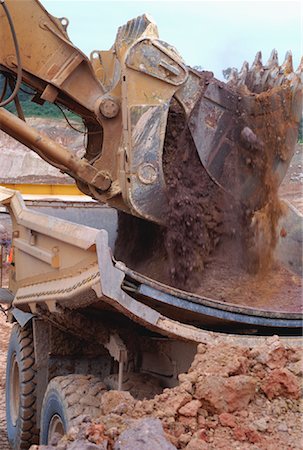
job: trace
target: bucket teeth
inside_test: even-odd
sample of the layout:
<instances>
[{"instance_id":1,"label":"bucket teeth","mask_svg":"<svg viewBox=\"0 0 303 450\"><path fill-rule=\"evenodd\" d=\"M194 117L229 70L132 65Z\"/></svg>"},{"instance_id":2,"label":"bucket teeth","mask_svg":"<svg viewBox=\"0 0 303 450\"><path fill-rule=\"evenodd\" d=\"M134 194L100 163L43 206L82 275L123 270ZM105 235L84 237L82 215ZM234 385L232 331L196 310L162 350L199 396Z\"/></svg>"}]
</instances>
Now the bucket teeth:
<instances>
[{"instance_id":1,"label":"bucket teeth","mask_svg":"<svg viewBox=\"0 0 303 450\"><path fill-rule=\"evenodd\" d=\"M270 57L265 67L271 69L274 67L275 67L279 66L278 55L277 51L274 48L271 53Z\"/></svg>"},{"instance_id":2,"label":"bucket teeth","mask_svg":"<svg viewBox=\"0 0 303 450\"><path fill-rule=\"evenodd\" d=\"M293 64L292 55L291 51L287 51L284 61L281 67L281 71L286 75L293 72Z\"/></svg>"},{"instance_id":3,"label":"bucket teeth","mask_svg":"<svg viewBox=\"0 0 303 450\"><path fill-rule=\"evenodd\" d=\"M302 92L303 88L303 57L302 57L299 65L296 71L292 72L287 75L286 76L289 83L293 92L300 91Z\"/></svg>"},{"instance_id":4,"label":"bucket teeth","mask_svg":"<svg viewBox=\"0 0 303 450\"><path fill-rule=\"evenodd\" d=\"M261 51L257 52L252 66L249 69L249 64L245 61L239 73L236 71L231 71L230 77L228 83L238 87L245 85L251 92L260 93L279 86L286 85L290 86L293 92L302 89L303 79L303 57L295 73L293 67L292 52L288 51L285 56L284 62L279 66L277 50L273 49L271 53L270 57L265 66L262 63L262 56Z\"/></svg>"},{"instance_id":5,"label":"bucket teeth","mask_svg":"<svg viewBox=\"0 0 303 450\"><path fill-rule=\"evenodd\" d=\"M234 68L232 68L228 79L227 82L230 85L237 85L238 81L238 71Z\"/></svg>"},{"instance_id":6,"label":"bucket teeth","mask_svg":"<svg viewBox=\"0 0 303 450\"><path fill-rule=\"evenodd\" d=\"M301 57L301 60L297 69L295 73L302 78L303 70L303 57Z\"/></svg>"},{"instance_id":7,"label":"bucket teeth","mask_svg":"<svg viewBox=\"0 0 303 450\"><path fill-rule=\"evenodd\" d=\"M262 92L267 91L275 87L290 86L291 89L294 95L297 95L298 91L302 90L303 80L303 57L296 71L294 73L292 55L291 51L287 52L284 60L281 66L279 66L277 50L273 49L269 59L265 65L262 64L262 56L261 51L258 51L251 67L245 60L239 73L236 69L232 69L227 83L232 86L245 87L251 92L258 94Z\"/></svg>"},{"instance_id":8,"label":"bucket teeth","mask_svg":"<svg viewBox=\"0 0 303 450\"><path fill-rule=\"evenodd\" d=\"M242 66L241 70L238 76L238 85L244 85L249 71L249 65L247 61L245 61Z\"/></svg>"},{"instance_id":9,"label":"bucket teeth","mask_svg":"<svg viewBox=\"0 0 303 450\"><path fill-rule=\"evenodd\" d=\"M253 63L251 67L252 70L255 71L263 69L262 59L262 55L261 51L258 51L256 55Z\"/></svg>"}]
</instances>

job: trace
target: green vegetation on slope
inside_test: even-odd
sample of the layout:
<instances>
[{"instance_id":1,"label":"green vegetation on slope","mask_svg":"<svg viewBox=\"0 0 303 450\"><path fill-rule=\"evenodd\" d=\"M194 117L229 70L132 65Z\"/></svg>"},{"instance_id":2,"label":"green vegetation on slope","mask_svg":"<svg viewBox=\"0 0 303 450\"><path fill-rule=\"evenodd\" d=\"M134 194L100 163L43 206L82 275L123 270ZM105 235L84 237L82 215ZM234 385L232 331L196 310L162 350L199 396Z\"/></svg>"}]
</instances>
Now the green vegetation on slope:
<instances>
[{"instance_id":1,"label":"green vegetation on slope","mask_svg":"<svg viewBox=\"0 0 303 450\"><path fill-rule=\"evenodd\" d=\"M19 99L23 110L26 117L38 117L58 119L62 119L63 117L62 113L58 107L52 103L46 102L42 105L38 105L32 101L33 96L32 89L22 83L21 88L18 94ZM5 108L9 111L15 114L16 110L15 104L16 103L12 102ZM77 120L78 116L66 110L64 110L66 114L69 119ZM4 84L4 77L0 75L0 92L1 94ZM5 98L6 98L11 94L11 90L8 86L7 92Z\"/></svg>"}]
</instances>

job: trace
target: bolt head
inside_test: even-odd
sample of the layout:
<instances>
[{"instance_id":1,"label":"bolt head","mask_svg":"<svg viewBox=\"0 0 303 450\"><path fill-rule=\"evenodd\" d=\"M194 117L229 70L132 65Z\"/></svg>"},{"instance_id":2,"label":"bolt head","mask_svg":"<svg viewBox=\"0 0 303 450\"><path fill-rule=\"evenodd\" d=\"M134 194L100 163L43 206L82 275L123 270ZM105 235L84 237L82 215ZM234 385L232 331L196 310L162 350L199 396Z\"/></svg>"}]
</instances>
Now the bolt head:
<instances>
[{"instance_id":1,"label":"bolt head","mask_svg":"<svg viewBox=\"0 0 303 450\"><path fill-rule=\"evenodd\" d=\"M103 98L100 104L100 111L103 116L107 118L112 118L116 117L119 112L120 107L118 103L115 99L111 98Z\"/></svg>"}]
</instances>

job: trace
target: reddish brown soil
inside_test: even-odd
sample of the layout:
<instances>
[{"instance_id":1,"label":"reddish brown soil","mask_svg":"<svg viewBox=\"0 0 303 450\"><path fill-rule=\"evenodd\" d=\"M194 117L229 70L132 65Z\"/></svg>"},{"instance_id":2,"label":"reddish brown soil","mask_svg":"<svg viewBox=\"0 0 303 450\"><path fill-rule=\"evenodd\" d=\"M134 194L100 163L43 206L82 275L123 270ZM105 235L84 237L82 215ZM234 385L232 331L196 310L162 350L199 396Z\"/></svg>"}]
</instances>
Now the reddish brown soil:
<instances>
[{"instance_id":1,"label":"reddish brown soil","mask_svg":"<svg viewBox=\"0 0 303 450\"><path fill-rule=\"evenodd\" d=\"M201 287L196 291L201 295L222 301L241 305L244 303L252 307L263 309L271 309L277 311L281 311L298 312L302 311L302 278L283 267L275 262L270 270L260 272L254 275L247 272L243 266L239 265L239 258L237 255L237 248L235 244L226 242L221 248L216 251L207 267L201 277ZM297 144L295 153L290 165L289 169L279 190L279 196L293 204L303 214L302 155L303 146Z\"/></svg>"},{"instance_id":2,"label":"reddish brown soil","mask_svg":"<svg viewBox=\"0 0 303 450\"><path fill-rule=\"evenodd\" d=\"M169 280L168 271L167 257L163 243L164 237L164 230L158 225L118 211L118 229L117 238L115 244L115 258L124 262L128 267L143 273L147 273L156 279L162 276L165 280Z\"/></svg>"},{"instance_id":3,"label":"reddish brown soil","mask_svg":"<svg viewBox=\"0 0 303 450\"><path fill-rule=\"evenodd\" d=\"M210 345L199 344L197 353L187 374L179 375L180 385L172 389L167 389L150 400L137 401L127 392L110 391L101 397L101 417L93 422L88 418L81 424L75 425L57 446L40 447L49 450L66 450L79 447L72 447L77 440L83 439L82 443L91 442L106 450L119 449L118 436L136 420L146 417L160 418L167 439L178 449L191 450L301 450L302 431L300 390L302 385L302 362L300 349L288 348L275 336L252 348L243 346L238 347L232 343L214 343ZM148 435L143 441L148 443Z\"/></svg>"},{"instance_id":4,"label":"reddish brown soil","mask_svg":"<svg viewBox=\"0 0 303 450\"><path fill-rule=\"evenodd\" d=\"M302 293L302 278L277 263L273 263L271 270L264 271L260 271L256 274L249 273L245 268L240 266L237 260L237 255L232 246L227 244L221 247L213 256L213 260L201 276L201 282L200 286L196 291L199 295L228 303L239 305L246 305L253 308L283 312L301 312L303 308L301 297Z\"/></svg>"}]
</instances>

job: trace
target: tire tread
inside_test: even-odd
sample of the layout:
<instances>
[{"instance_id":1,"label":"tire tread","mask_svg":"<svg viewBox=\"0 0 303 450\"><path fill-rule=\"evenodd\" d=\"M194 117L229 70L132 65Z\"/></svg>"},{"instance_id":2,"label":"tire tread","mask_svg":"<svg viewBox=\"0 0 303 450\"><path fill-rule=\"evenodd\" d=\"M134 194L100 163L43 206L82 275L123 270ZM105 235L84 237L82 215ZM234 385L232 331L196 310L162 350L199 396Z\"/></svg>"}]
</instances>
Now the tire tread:
<instances>
[{"instance_id":1,"label":"tire tread","mask_svg":"<svg viewBox=\"0 0 303 450\"><path fill-rule=\"evenodd\" d=\"M36 375L34 353L34 345L31 325L27 325L25 328L21 328L19 324L14 324L12 331L16 336L19 348L20 360L22 364L23 368L19 367L20 381L20 409L18 431L15 448L24 449L28 449L33 444L38 444L38 431L36 427L36 398L35 394L36 388Z\"/></svg>"},{"instance_id":2,"label":"tire tread","mask_svg":"<svg viewBox=\"0 0 303 450\"><path fill-rule=\"evenodd\" d=\"M42 432L45 410L47 407L48 396L54 391L58 394L62 403L65 413L69 428L79 416L88 415L92 417L96 417L100 414L101 397L106 390L107 390L105 384L101 380L91 375L72 374L53 378L49 383L43 401L41 415L41 432Z\"/></svg>"}]
</instances>

